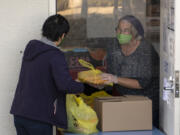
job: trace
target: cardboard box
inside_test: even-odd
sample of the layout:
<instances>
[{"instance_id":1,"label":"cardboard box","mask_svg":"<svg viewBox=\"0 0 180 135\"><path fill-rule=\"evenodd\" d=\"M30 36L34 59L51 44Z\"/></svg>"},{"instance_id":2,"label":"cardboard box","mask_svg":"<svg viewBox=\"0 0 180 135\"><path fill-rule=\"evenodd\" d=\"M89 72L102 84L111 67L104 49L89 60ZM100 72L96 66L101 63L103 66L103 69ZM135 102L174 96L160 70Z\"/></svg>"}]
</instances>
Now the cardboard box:
<instances>
[{"instance_id":1,"label":"cardboard box","mask_svg":"<svg viewBox=\"0 0 180 135\"><path fill-rule=\"evenodd\" d=\"M126 96L124 97L109 97L97 98L95 99L94 108L96 112L99 119L98 128L103 131L121 131L140 130L152 130L152 102L149 98L142 96Z\"/></svg>"}]
</instances>

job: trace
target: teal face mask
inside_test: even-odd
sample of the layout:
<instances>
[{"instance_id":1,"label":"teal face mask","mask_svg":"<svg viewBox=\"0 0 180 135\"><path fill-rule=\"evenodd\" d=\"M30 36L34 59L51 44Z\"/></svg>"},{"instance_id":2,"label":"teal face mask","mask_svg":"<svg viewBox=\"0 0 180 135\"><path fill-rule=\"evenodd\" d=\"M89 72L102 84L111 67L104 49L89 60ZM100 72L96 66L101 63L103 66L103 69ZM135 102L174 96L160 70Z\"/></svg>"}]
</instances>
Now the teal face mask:
<instances>
[{"instance_id":1,"label":"teal face mask","mask_svg":"<svg viewBox=\"0 0 180 135\"><path fill-rule=\"evenodd\" d=\"M61 43L56 47L60 47L64 41L64 37L61 41Z\"/></svg>"},{"instance_id":2,"label":"teal face mask","mask_svg":"<svg viewBox=\"0 0 180 135\"><path fill-rule=\"evenodd\" d=\"M118 33L117 38L119 42L119 43L123 45L124 44L126 44L130 42L132 38L132 35L128 34L130 35L123 34L119 34Z\"/></svg>"}]
</instances>

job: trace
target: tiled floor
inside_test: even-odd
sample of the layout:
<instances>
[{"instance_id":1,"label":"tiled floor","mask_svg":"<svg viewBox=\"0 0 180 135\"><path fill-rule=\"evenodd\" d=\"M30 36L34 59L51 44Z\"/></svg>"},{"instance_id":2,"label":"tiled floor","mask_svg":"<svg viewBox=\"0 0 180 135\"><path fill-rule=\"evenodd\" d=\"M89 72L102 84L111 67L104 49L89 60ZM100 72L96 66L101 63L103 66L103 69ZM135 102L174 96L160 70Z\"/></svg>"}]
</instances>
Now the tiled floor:
<instances>
[{"instance_id":1,"label":"tiled floor","mask_svg":"<svg viewBox=\"0 0 180 135\"><path fill-rule=\"evenodd\" d=\"M100 132L96 134L92 134L95 135L166 135L164 134L160 131L157 129L155 128L151 131L136 131L122 132ZM77 135L79 134L66 133L63 135Z\"/></svg>"}]
</instances>

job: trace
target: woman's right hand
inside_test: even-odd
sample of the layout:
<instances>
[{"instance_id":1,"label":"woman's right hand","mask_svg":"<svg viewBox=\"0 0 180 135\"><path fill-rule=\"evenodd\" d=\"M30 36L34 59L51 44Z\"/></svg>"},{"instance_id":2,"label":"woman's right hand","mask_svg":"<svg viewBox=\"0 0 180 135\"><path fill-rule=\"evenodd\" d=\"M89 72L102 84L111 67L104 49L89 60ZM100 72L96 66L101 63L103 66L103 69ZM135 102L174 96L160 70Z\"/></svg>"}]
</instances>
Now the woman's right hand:
<instances>
[{"instance_id":1,"label":"woman's right hand","mask_svg":"<svg viewBox=\"0 0 180 135\"><path fill-rule=\"evenodd\" d=\"M101 76L102 80L106 81L106 84L112 83L117 84L118 82L118 77L114 75L107 73L102 73Z\"/></svg>"}]
</instances>

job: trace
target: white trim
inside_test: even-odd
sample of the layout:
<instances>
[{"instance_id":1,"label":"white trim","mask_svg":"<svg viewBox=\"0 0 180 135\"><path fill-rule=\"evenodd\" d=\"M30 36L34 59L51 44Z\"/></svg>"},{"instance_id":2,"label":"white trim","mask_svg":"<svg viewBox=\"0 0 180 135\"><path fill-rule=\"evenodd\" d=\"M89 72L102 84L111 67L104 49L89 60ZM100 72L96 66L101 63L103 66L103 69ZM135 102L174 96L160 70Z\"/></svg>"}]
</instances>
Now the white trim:
<instances>
[{"instance_id":1,"label":"white trim","mask_svg":"<svg viewBox=\"0 0 180 135\"><path fill-rule=\"evenodd\" d=\"M174 123L175 128L174 126L175 130L174 128L175 131L174 132L175 134L173 135L180 135L180 115L179 117L180 113L180 109L179 105L180 103L180 99L178 98L176 98L175 101L175 107L174 112L175 113L174 116L175 114L174 120L175 118Z\"/></svg>"},{"instance_id":2,"label":"white trim","mask_svg":"<svg viewBox=\"0 0 180 135\"><path fill-rule=\"evenodd\" d=\"M56 135L56 126L53 126L53 135Z\"/></svg>"},{"instance_id":3,"label":"white trim","mask_svg":"<svg viewBox=\"0 0 180 135\"><path fill-rule=\"evenodd\" d=\"M55 14L56 14L56 0L49 0L49 7L48 11L49 9L49 15L48 13L49 16Z\"/></svg>"},{"instance_id":4,"label":"white trim","mask_svg":"<svg viewBox=\"0 0 180 135\"><path fill-rule=\"evenodd\" d=\"M49 6L48 4L49 8L48 6L49 10L48 8L48 14L49 16L55 14L56 14L56 0L49 0ZM53 135L56 135L56 126L53 126Z\"/></svg>"},{"instance_id":5,"label":"white trim","mask_svg":"<svg viewBox=\"0 0 180 135\"><path fill-rule=\"evenodd\" d=\"M180 41L180 37L179 39L180 31L180 14L178 14L180 11L180 2L179 0L175 0L175 45L174 49L175 53L175 64L174 66L176 71L180 71L180 64L179 60L180 54L180 45L179 47ZM176 98L175 101L175 124L174 122L175 126L175 135L180 135L180 98Z\"/></svg>"},{"instance_id":6,"label":"white trim","mask_svg":"<svg viewBox=\"0 0 180 135\"><path fill-rule=\"evenodd\" d=\"M179 0L175 0L175 49L174 47L175 53L175 70L180 70L180 64L179 60L180 54L180 45L179 47L180 41L180 37L179 39L180 31L180 14L178 14L180 11L180 1Z\"/></svg>"}]
</instances>

